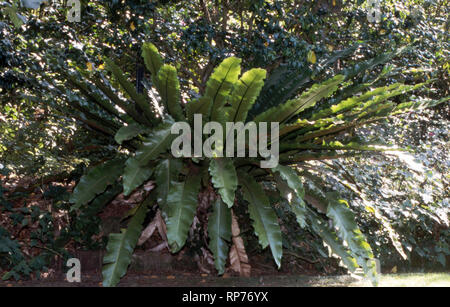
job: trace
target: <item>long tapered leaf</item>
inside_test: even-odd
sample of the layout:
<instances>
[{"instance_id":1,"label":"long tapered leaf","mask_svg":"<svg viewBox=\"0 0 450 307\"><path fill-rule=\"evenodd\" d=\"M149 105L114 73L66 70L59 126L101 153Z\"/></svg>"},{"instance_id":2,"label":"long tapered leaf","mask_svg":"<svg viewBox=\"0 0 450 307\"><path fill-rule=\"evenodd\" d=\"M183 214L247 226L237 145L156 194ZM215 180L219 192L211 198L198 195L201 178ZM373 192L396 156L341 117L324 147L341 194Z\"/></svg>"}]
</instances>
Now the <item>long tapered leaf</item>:
<instances>
[{"instance_id":1,"label":"long tapered leaf","mask_svg":"<svg viewBox=\"0 0 450 307\"><path fill-rule=\"evenodd\" d=\"M75 75L61 69L61 73L66 76L70 83L74 85L87 99L95 103L108 112L114 115L120 119L123 119L122 115L121 115L110 101L103 96L99 90L81 78L80 79Z\"/></svg>"},{"instance_id":2,"label":"long tapered leaf","mask_svg":"<svg viewBox=\"0 0 450 307\"><path fill-rule=\"evenodd\" d=\"M159 70L156 79L155 84L158 91L160 95L162 103L167 110L167 111L175 120L180 121L186 121L181 105L180 86L177 74L176 68L170 65L163 65Z\"/></svg>"},{"instance_id":3,"label":"long tapered leaf","mask_svg":"<svg viewBox=\"0 0 450 307\"><path fill-rule=\"evenodd\" d=\"M218 111L225 103L233 86L238 79L240 72L240 67L241 59L234 57L229 57L224 60L213 72L208 80L206 87L205 94L197 100L192 101L186 105L189 120L192 120L194 114L201 114L209 120L212 113L213 114L212 119L218 119Z\"/></svg>"},{"instance_id":4,"label":"long tapered leaf","mask_svg":"<svg viewBox=\"0 0 450 307\"><path fill-rule=\"evenodd\" d=\"M103 94L110 99L111 102L118 106L123 110L135 121L145 125L149 124L142 115L137 113L136 109L132 104L127 102L117 95L108 82L104 79L102 80L94 76L89 76L86 72L80 71L84 77L90 79Z\"/></svg>"},{"instance_id":5,"label":"long tapered leaf","mask_svg":"<svg viewBox=\"0 0 450 307\"><path fill-rule=\"evenodd\" d=\"M220 198L213 202L212 206L213 210L208 222L208 235L210 240L209 245L209 249L213 252L214 258L215 266L221 276L224 272L225 266L228 254L229 247L229 243L231 240L231 211Z\"/></svg>"},{"instance_id":6,"label":"long tapered leaf","mask_svg":"<svg viewBox=\"0 0 450 307\"><path fill-rule=\"evenodd\" d=\"M288 183L282 176L277 173L274 174L276 184L281 196L287 200L290 206L291 211L296 216L296 220L302 228L306 227L305 207L305 203L302 196L301 196L293 189L291 187ZM302 189L303 192L303 186Z\"/></svg>"},{"instance_id":7,"label":"long tapered leaf","mask_svg":"<svg viewBox=\"0 0 450 307\"><path fill-rule=\"evenodd\" d=\"M344 75L338 75L321 83L313 85L312 87L304 92L297 98L289 100L283 105L274 107L257 116L254 122L285 122L297 114L314 105L323 98L331 96L337 89L339 85L344 79Z\"/></svg>"},{"instance_id":8,"label":"long tapered leaf","mask_svg":"<svg viewBox=\"0 0 450 307\"><path fill-rule=\"evenodd\" d=\"M117 131L115 136L115 140L118 144L122 144L123 141L131 140L132 139L140 134L141 134L148 131L148 128L145 127L137 123L132 123L130 124L122 127Z\"/></svg>"},{"instance_id":9,"label":"long tapered leaf","mask_svg":"<svg viewBox=\"0 0 450 307\"><path fill-rule=\"evenodd\" d=\"M342 240L347 244L351 253L358 263L363 269L366 275L369 276L373 284L378 284L377 275L375 265L373 261L374 257L370 246L356 223L354 214L348 207L346 203L337 199L337 194L327 194L328 201L327 216L332 219L337 229L337 233Z\"/></svg>"},{"instance_id":10,"label":"long tapered leaf","mask_svg":"<svg viewBox=\"0 0 450 307\"><path fill-rule=\"evenodd\" d=\"M222 199L228 206L230 208L233 206L238 182L235 168L231 159L221 158L216 159L211 159L209 169L212 178L212 182L215 188L218 189L219 193L222 197Z\"/></svg>"},{"instance_id":11,"label":"long tapered leaf","mask_svg":"<svg viewBox=\"0 0 450 307\"><path fill-rule=\"evenodd\" d=\"M146 100L145 96L137 92L133 84L129 82L120 68L111 60L106 58L105 61L107 69L110 70L121 86L130 97L139 107L148 119L150 123L156 123L157 120L151 108L150 103Z\"/></svg>"},{"instance_id":12,"label":"long tapered leaf","mask_svg":"<svg viewBox=\"0 0 450 307\"><path fill-rule=\"evenodd\" d=\"M386 151L396 149L391 147L383 146L372 146L369 144L360 144L356 142L352 142L345 144L340 143L342 142L336 141L321 144L307 143L303 144L289 143L284 143L280 145L280 152L291 150L305 150L309 149L322 150L348 150L369 151Z\"/></svg>"},{"instance_id":13,"label":"long tapered leaf","mask_svg":"<svg viewBox=\"0 0 450 307\"><path fill-rule=\"evenodd\" d=\"M133 157L131 157L126 161L123 175L123 179L124 195L127 196L147 180L148 180L153 173L153 166L140 166L139 162Z\"/></svg>"},{"instance_id":14,"label":"long tapered leaf","mask_svg":"<svg viewBox=\"0 0 450 307\"><path fill-rule=\"evenodd\" d=\"M399 48L392 52L382 54L368 60L361 62L359 62L353 66L346 69L343 72L347 79L349 79L374 68L379 65L384 64L388 62L395 57L410 49L410 45L405 47Z\"/></svg>"},{"instance_id":15,"label":"long tapered leaf","mask_svg":"<svg viewBox=\"0 0 450 307\"><path fill-rule=\"evenodd\" d=\"M334 63L341 58L344 58L354 53L354 51L358 48L359 44L356 44L346 49L334 51L329 57L322 59L314 72L307 67L295 68L285 64L282 64L270 73L270 75L265 83L260 95L249 113L249 117L252 118L273 107L281 105L294 96L299 90L312 82L311 77L313 74L319 76Z\"/></svg>"},{"instance_id":16,"label":"long tapered leaf","mask_svg":"<svg viewBox=\"0 0 450 307\"><path fill-rule=\"evenodd\" d=\"M182 167L182 161L178 159L164 159L159 162L156 168L155 172L155 176L157 197L157 201L163 213L163 217L167 218L167 198L170 193L171 187L172 182L176 182Z\"/></svg>"},{"instance_id":17,"label":"long tapered leaf","mask_svg":"<svg viewBox=\"0 0 450 307\"><path fill-rule=\"evenodd\" d=\"M366 92L358 97L351 97L332 106L328 108L323 109L316 113L311 117L312 120L316 120L334 114L338 114L348 110L354 111L354 107L361 105L361 109L366 105L370 105L379 104L391 98L405 93L416 89L422 86L424 84L418 84L413 86L409 85L405 85L400 83L396 83L391 85L377 88Z\"/></svg>"},{"instance_id":18,"label":"long tapered leaf","mask_svg":"<svg viewBox=\"0 0 450 307\"><path fill-rule=\"evenodd\" d=\"M146 165L150 161L156 159L159 155L167 150L170 146L171 142L174 138L174 136L171 132L172 121L167 120L162 123L150 133L148 137L144 141L142 145L137 149L136 154L136 159L140 165Z\"/></svg>"},{"instance_id":19,"label":"long tapered leaf","mask_svg":"<svg viewBox=\"0 0 450 307\"><path fill-rule=\"evenodd\" d=\"M173 182L167 198L167 233L168 243L173 253L178 252L184 245L187 238L189 229L193 221L196 210L201 178L199 175L189 174L184 182Z\"/></svg>"},{"instance_id":20,"label":"long tapered leaf","mask_svg":"<svg viewBox=\"0 0 450 307\"><path fill-rule=\"evenodd\" d=\"M264 79L266 78L266 70L262 69L251 69L243 74L236 84L233 90L230 102L231 106L226 108L224 110L227 121L236 122L244 122L247 118L248 111L250 110L259 94L264 83Z\"/></svg>"},{"instance_id":21,"label":"long tapered leaf","mask_svg":"<svg viewBox=\"0 0 450 307\"><path fill-rule=\"evenodd\" d=\"M405 102L398 105L396 107L393 114L397 114L410 111L420 110L422 109L434 107L438 105L446 102L450 100L450 96L436 100L432 100L416 101Z\"/></svg>"},{"instance_id":22,"label":"long tapered leaf","mask_svg":"<svg viewBox=\"0 0 450 307\"><path fill-rule=\"evenodd\" d=\"M74 204L74 208L76 208L91 201L97 194L103 193L108 186L115 182L122 173L124 164L124 161L120 159L113 159L95 167L89 171L86 175L82 176L79 182L75 188L70 198L70 202Z\"/></svg>"},{"instance_id":23,"label":"long tapered leaf","mask_svg":"<svg viewBox=\"0 0 450 307\"><path fill-rule=\"evenodd\" d=\"M328 223L320 216L312 210L310 208L306 208L306 215L309 225L311 225L312 230L322 238L324 242L331 250L335 254L341 259L343 265L351 272L355 272L358 266L356 260L350 253L348 249L344 246L339 238L336 233L328 228Z\"/></svg>"},{"instance_id":24,"label":"long tapered leaf","mask_svg":"<svg viewBox=\"0 0 450 307\"><path fill-rule=\"evenodd\" d=\"M153 43L147 42L145 42L142 47L142 56L144 60L144 62L147 68L151 73L152 77L156 77L157 74L160 69L163 65L163 62L161 57L156 47Z\"/></svg>"},{"instance_id":25,"label":"long tapered leaf","mask_svg":"<svg viewBox=\"0 0 450 307\"><path fill-rule=\"evenodd\" d=\"M140 235L143 228L142 224L144 221L146 213L148 209L148 203L145 201L136 212L136 213L131 219L128 225L127 229L122 229L122 233L113 233L109 235L108 243L106 247L106 253L103 260L104 265L102 270L103 280L103 286L108 287L115 286L126 273L128 267L131 262L131 257Z\"/></svg>"},{"instance_id":26,"label":"long tapered leaf","mask_svg":"<svg viewBox=\"0 0 450 307\"><path fill-rule=\"evenodd\" d=\"M281 266L282 250L282 240L281 231L276 214L271 206L267 197L262 187L251 177L245 173L239 172L239 184L241 185L244 197L249 203L249 210L250 216L253 221L254 230L259 240L260 245L265 248L270 244L271 251L276 264L279 268Z\"/></svg>"},{"instance_id":27,"label":"long tapered leaf","mask_svg":"<svg viewBox=\"0 0 450 307\"><path fill-rule=\"evenodd\" d=\"M304 188L299 176L295 170L288 166L285 166L280 164L273 168L272 167L272 171L280 174L281 177L296 194L298 197L303 198L305 194Z\"/></svg>"},{"instance_id":28,"label":"long tapered leaf","mask_svg":"<svg viewBox=\"0 0 450 307\"><path fill-rule=\"evenodd\" d=\"M96 196L89 204L85 205L81 211L83 215L84 214L90 216L94 216L97 214L120 193L124 190L123 189L121 182L117 182L112 185L106 188L105 192Z\"/></svg>"}]
</instances>

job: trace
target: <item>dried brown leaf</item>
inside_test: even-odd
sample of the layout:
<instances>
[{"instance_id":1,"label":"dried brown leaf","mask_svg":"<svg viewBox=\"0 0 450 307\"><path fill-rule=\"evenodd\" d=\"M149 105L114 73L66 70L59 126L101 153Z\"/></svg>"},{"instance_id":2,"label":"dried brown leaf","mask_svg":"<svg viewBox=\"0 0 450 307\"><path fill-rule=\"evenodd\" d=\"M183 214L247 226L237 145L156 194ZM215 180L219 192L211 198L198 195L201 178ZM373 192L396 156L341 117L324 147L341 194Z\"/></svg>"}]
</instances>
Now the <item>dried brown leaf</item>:
<instances>
[{"instance_id":1,"label":"dried brown leaf","mask_svg":"<svg viewBox=\"0 0 450 307\"><path fill-rule=\"evenodd\" d=\"M156 230L157 226L156 220L153 220L142 232L137 244L138 246L141 245L151 237L155 230Z\"/></svg>"},{"instance_id":2,"label":"dried brown leaf","mask_svg":"<svg viewBox=\"0 0 450 307\"><path fill-rule=\"evenodd\" d=\"M233 243L229 253L230 263L232 270L239 273L243 277L250 277L251 270L251 266L249 264L247 253L246 254L244 243L240 235L240 231L238 223L233 211L232 212L232 241Z\"/></svg>"},{"instance_id":3,"label":"dried brown leaf","mask_svg":"<svg viewBox=\"0 0 450 307\"><path fill-rule=\"evenodd\" d=\"M153 234L156 229L158 229L158 231L162 239L166 242L167 242L167 232L166 225L161 215L161 214L160 210L158 210L153 220L142 232L137 245L141 245L149 239Z\"/></svg>"}]
</instances>

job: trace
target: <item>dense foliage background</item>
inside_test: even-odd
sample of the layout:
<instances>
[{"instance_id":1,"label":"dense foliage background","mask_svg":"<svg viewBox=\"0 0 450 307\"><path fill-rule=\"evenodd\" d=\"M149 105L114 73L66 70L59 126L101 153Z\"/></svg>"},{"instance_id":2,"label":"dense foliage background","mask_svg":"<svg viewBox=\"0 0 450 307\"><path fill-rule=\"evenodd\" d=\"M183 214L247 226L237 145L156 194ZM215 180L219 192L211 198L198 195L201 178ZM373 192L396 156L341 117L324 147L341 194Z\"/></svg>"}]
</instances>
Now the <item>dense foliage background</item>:
<instances>
[{"instance_id":1,"label":"dense foliage background","mask_svg":"<svg viewBox=\"0 0 450 307\"><path fill-rule=\"evenodd\" d=\"M177 1L112 0L108 1L82 1L81 22L69 23L64 0L59 6L49 0L37 9L28 9L18 1L0 2L0 141L0 202L0 269L4 271L4 278L19 278L45 269L54 255L66 257L74 248L104 248L106 232L102 231L99 207L69 212L69 192L88 166L96 165L119 150L114 140L114 133L107 128L113 120L99 108L84 101L63 71L76 72L75 77L106 75L104 58L113 58L139 90L148 87L149 76L140 55L142 42L151 41L162 52L167 63L174 63L178 71L183 100L203 94L208 77L223 59L232 55L241 58L243 70L261 66L269 72L265 85L250 114L256 114L275 105L281 96L289 98L312 85L338 73L355 71L354 88L386 86L398 82L413 84L429 81L427 86L414 92L412 99L416 104L449 96L449 2L444 0L381 1L382 21L378 24L367 22L367 1L262 1L202 1ZM354 139L398 145L409 151L368 154L321 162L311 162L312 173L328 182L327 189L341 191L358 217L358 225L367 236L376 257L380 258L383 267L407 270L448 270L450 258L449 223L449 105L444 103L420 112L411 112L354 131ZM311 232L288 222L288 229L284 229L284 248L301 257L325 259L328 252ZM276 209L280 219L293 220L280 204ZM257 239L250 234L243 238L251 244ZM363 74L355 74L363 65L367 66ZM103 125L91 125L100 118ZM320 261L319 270L327 269ZM346 98L344 91L337 94ZM255 243L255 252L261 252ZM239 218L246 219L243 211Z\"/></svg>"}]
</instances>

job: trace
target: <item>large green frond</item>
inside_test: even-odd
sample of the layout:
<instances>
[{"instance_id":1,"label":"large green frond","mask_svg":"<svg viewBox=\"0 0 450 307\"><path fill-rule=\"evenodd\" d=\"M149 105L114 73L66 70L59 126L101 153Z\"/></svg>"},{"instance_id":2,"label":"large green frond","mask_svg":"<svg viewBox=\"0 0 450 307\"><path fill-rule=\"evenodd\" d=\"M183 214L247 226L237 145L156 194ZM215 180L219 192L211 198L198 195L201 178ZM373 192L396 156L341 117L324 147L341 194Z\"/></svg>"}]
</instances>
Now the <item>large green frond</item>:
<instances>
[{"instance_id":1,"label":"large green frond","mask_svg":"<svg viewBox=\"0 0 450 307\"><path fill-rule=\"evenodd\" d=\"M220 158L216 159L211 159L209 169L212 178L212 182L215 188L219 190L219 194L222 196L222 200L227 204L230 209L233 206L238 182L235 168L233 164L233 160L224 158Z\"/></svg>"},{"instance_id":2,"label":"large green frond","mask_svg":"<svg viewBox=\"0 0 450 307\"><path fill-rule=\"evenodd\" d=\"M253 221L254 230L259 240L260 245L265 249L269 244L274 259L278 267L281 267L282 249L282 238L281 231L276 214L271 206L267 197L262 187L250 176L241 172L239 174L239 182L242 188L244 199L249 202L249 209L250 217Z\"/></svg>"},{"instance_id":3,"label":"large green frond","mask_svg":"<svg viewBox=\"0 0 450 307\"><path fill-rule=\"evenodd\" d=\"M157 194L157 200L160 207L165 218L167 217L167 198L170 192L172 186L172 182L178 181L178 176L180 173L182 166L182 161L178 159L164 159L159 162L156 168L155 173L156 190Z\"/></svg>"},{"instance_id":4,"label":"large green frond","mask_svg":"<svg viewBox=\"0 0 450 307\"><path fill-rule=\"evenodd\" d=\"M370 246L356 223L354 214L348 207L347 203L336 199L337 195L333 194L327 194L328 202L327 216L333 220L339 236L347 245L351 253L359 265L363 268L366 275L369 276L373 283L378 284L377 276L373 254Z\"/></svg>"},{"instance_id":5,"label":"large green frond","mask_svg":"<svg viewBox=\"0 0 450 307\"><path fill-rule=\"evenodd\" d=\"M250 110L259 94L264 83L264 79L266 78L266 71L263 69L251 69L243 74L241 78L237 82L233 91L230 102L231 106L225 108L225 114L227 121L232 122L245 122L247 118L248 111Z\"/></svg>"},{"instance_id":6,"label":"large green frond","mask_svg":"<svg viewBox=\"0 0 450 307\"><path fill-rule=\"evenodd\" d=\"M127 196L143 183L148 180L153 173L153 166L141 166L137 160L133 157L131 157L126 161L123 175L123 179L124 195Z\"/></svg>"},{"instance_id":7,"label":"large green frond","mask_svg":"<svg viewBox=\"0 0 450 307\"><path fill-rule=\"evenodd\" d=\"M147 202L143 202L140 206L135 215L131 219L128 225L127 229L122 229L122 233L113 233L109 235L108 243L106 247L106 253L103 260L104 265L102 270L103 280L103 286L108 287L115 286L126 273L128 267L131 262L131 257L140 235L143 228L142 224L144 221L147 210Z\"/></svg>"},{"instance_id":8,"label":"large green frond","mask_svg":"<svg viewBox=\"0 0 450 307\"><path fill-rule=\"evenodd\" d=\"M122 127L116 132L115 136L115 140L118 144L122 144L122 142L133 139L134 137L138 136L138 135L148 131L148 128L145 127L137 123L132 123L130 124Z\"/></svg>"},{"instance_id":9,"label":"large green frond","mask_svg":"<svg viewBox=\"0 0 450 307\"><path fill-rule=\"evenodd\" d=\"M177 121L186 121L181 105L181 101L180 86L177 74L176 68L168 64L162 66L158 72L155 85L160 95L162 104L163 104L169 114Z\"/></svg>"},{"instance_id":10,"label":"large green frond","mask_svg":"<svg viewBox=\"0 0 450 307\"><path fill-rule=\"evenodd\" d=\"M170 147L171 143L175 136L171 132L171 128L174 121L166 120L157 127L149 135L144 141L142 145L137 149L136 154L136 159L140 165L146 165L150 161L156 159L160 154L164 152Z\"/></svg>"},{"instance_id":11,"label":"large green frond","mask_svg":"<svg viewBox=\"0 0 450 307\"><path fill-rule=\"evenodd\" d=\"M130 97L138 106L144 113L148 120L151 125L157 122L157 120L151 108L150 103L146 99L144 95L137 92L133 84L130 82L128 80L120 68L111 60L106 58L105 61L107 69L110 70L121 86Z\"/></svg>"},{"instance_id":12,"label":"large green frond","mask_svg":"<svg viewBox=\"0 0 450 307\"><path fill-rule=\"evenodd\" d=\"M255 118L255 122L278 122L283 123L287 121L297 114L314 105L321 99L331 96L337 89L339 85L344 79L344 75L338 75L321 83L313 85L312 87L304 92L297 98L289 100L283 105L274 107L259 115Z\"/></svg>"},{"instance_id":13,"label":"large green frond","mask_svg":"<svg viewBox=\"0 0 450 307\"><path fill-rule=\"evenodd\" d=\"M240 67L241 59L234 57L228 57L220 65L216 67L208 80L206 87L205 94L197 100L192 101L186 105L189 120L193 119L194 114L202 114L208 121L211 117L214 120L219 118L219 111L224 105L228 97L233 86L237 82L240 71Z\"/></svg>"},{"instance_id":14,"label":"large green frond","mask_svg":"<svg viewBox=\"0 0 450 307\"><path fill-rule=\"evenodd\" d=\"M173 182L167 198L167 233L168 243L173 253L178 252L184 245L188 236L188 232L190 228L194 218L197 206L198 195L200 188L201 177L198 175L189 174L184 182Z\"/></svg>"},{"instance_id":15,"label":"large green frond","mask_svg":"<svg viewBox=\"0 0 450 307\"><path fill-rule=\"evenodd\" d=\"M79 182L75 188L70 198L70 202L74 204L73 208L76 209L92 200L96 195L104 192L107 187L115 182L123 172L123 168L124 164L122 159L113 159L95 167L89 171L86 175L82 176Z\"/></svg>"},{"instance_id":16,"label":"large green frond","mask_svg":"<svg viewBox=\"0 0 450 307\"><path fill-rule=\"evenodd\" d=\"M312 210L306 207L306 214L309 224L314 232L320 236L324 242L331 250L335 254L341 259L342 263L350 272L354 272L358 267L356 260L350 253L347 247L342 244L342 242L334 231L329 229L328 224L324 219Z\"/></svg>"},{"instance_id":17,"label":"large green frond","mask_svg":"<svg viewBox=\"0 0 450 307\"><path fill-rule=\"evenodd\" d=\"M156 77L158 72L163 65L163 61L156 47L153 43L148 42L144 42L142 48L142 56L144 60L144 62L147 68L151 73L152 77Z\"/></svg>"},{"instance_id":18,"label":"large green frond","mask_svg":"<svg viewBox=\"0 0 450 307\"><path fill-rule=\"evenodd\" d=\"M228 255L229 245L228 245L231 240L231 211L223 201L219 198L212 203L212 213L209 218L208 225L208 235L210 240L209 245L209 249L213 252L215 262L215 266L221 276L224 272L225 266Z\"/></svg>"}]
</instances>

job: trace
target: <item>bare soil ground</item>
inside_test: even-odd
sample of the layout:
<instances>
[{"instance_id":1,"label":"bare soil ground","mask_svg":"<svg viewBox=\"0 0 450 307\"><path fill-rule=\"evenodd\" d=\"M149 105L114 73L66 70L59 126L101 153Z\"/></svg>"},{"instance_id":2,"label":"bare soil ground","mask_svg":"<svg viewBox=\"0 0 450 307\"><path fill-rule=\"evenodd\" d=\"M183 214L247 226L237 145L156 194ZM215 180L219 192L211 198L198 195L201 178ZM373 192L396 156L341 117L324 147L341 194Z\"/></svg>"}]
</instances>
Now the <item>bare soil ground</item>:
<instances>
[{"instance_id":1,"label":"bare soil ground","mask_svg":"<svg viewBox=\"0 0 450 307\"><path fill-rule=\"evenodd\" d=\"M332 276L280 275L268 275L257 277L244 278L232 276L219 277L205 274L200 274L184 273L176 275L154 275L150 272L137 274L133 273L127 274L118 285L118 287L371 287L370 281L363 279L357 279L348 275ZM450 287L450 273L429 273L427 274L401 274L381 275L379 287ZM82 279L81 283L70 283L64 280L64 277L44 279L39 281L0 282L0 287L100 287L102 286L100 273L93 275L84 275Z\"/></svg>"},{"instance_id":2,"label":"bare soil ground","mask_svg":"<svg viewBox=\"0 0 450 307\"><path fill-rule=\"evenodd\" d=\"M118 287L302 287L317 286L322 284L328 286L338 286L356 281L355 279L349 276L340 276L331 278L300 275L269 275L245 278L227 275L221 277L205 274L184 273L175 275L154 275L150 272L144 273L130 273L125 276L118 285ZM16 281L0 282L0 287L102 287L101 274L95 274L91 275L83 275L80 283L68 283L63 275L51 278L31 281Z\"/></svg>"}]
</instances>

